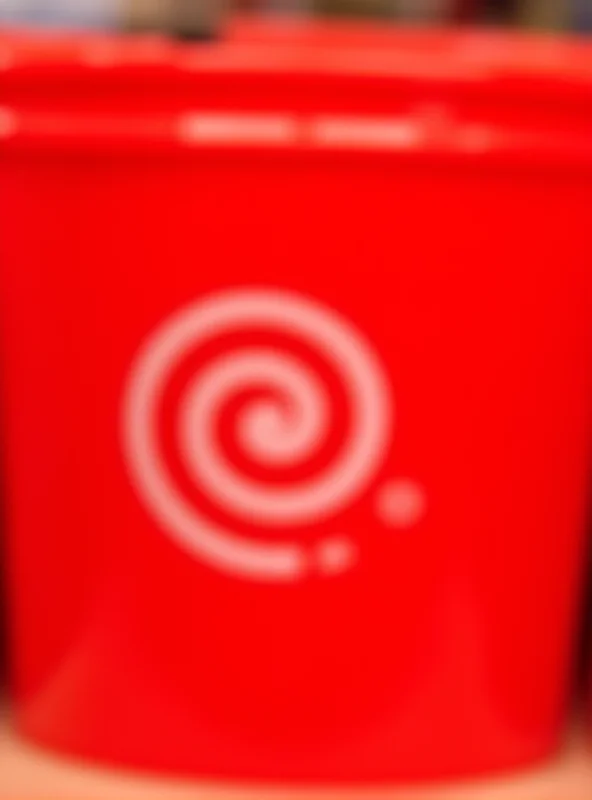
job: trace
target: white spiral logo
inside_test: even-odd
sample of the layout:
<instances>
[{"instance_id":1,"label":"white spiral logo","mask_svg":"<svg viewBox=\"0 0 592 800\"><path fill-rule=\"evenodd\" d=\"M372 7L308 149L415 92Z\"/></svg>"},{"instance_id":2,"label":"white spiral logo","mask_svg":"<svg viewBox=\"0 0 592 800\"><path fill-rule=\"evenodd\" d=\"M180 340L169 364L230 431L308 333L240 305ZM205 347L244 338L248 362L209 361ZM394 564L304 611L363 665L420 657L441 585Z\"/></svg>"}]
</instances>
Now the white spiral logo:
<instances>
[{"instance_id":1,"label":"white spiral logo","mask_svg":"<svg viewBox=\"0 0 592 800\"><path fill-rule=\"evenodd\" d=\"M393 405L389 384L380 363L368 342L339 314L297 294L278 290L249 289L211 294L174 314L147 339L134 363L125 394L123 421L124 448L133 483L146 507L166 531L195 556L220 570L256 580L293 581L312 571L339 572L350 567L355 559L355 546L339 532L326 536L313 547L307 547L289 530L326 522L355 502L368 487L388 452L393 428ZM243 474L223 446L218 435L220 415L232 398L243 394L245 400L235 415L233 430L236 445L244 456L266 470L286 470L311 458L333 428L332 396L316 366L284 344L286 340L295 341L322 360L338 381L347 406L348 428L329 464L324 464L320 474L308 475L290 484L262 480L260 476ZM170 426L178 459L189 481L220 512L253 525L281 531L281 536L265 541L238 533L189 497L174 476L163 452L161 420L165 395L182 363L209 347L209 360L200 363L183 383ZM251 329L280 337L275 346L236 338ZM228 353L210 350L229 336L235 336Z\"/></svg>"}]
</instances>

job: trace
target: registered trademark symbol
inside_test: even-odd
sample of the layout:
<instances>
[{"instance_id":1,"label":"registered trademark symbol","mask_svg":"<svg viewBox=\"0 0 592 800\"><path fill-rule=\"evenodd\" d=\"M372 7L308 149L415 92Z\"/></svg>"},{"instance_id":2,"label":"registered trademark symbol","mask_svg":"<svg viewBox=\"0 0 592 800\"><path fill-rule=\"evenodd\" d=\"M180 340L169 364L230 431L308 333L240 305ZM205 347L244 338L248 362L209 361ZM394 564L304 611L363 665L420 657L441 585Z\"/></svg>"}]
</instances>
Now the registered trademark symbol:
<instances>
[{"instance_id":1,"label":"registered trademark symbol","mask_svg":"<svg viewBox=\"0 0 592 800\"><path fill-rule=\"evenodd\" d=\"M426 510L426 496L421 486L411 480L403 479L397 479L384 483L379 489L375 498L377 516L388 526L402 528L408 528L418 523L425 514Z\"/></svg>"}]
</instances>

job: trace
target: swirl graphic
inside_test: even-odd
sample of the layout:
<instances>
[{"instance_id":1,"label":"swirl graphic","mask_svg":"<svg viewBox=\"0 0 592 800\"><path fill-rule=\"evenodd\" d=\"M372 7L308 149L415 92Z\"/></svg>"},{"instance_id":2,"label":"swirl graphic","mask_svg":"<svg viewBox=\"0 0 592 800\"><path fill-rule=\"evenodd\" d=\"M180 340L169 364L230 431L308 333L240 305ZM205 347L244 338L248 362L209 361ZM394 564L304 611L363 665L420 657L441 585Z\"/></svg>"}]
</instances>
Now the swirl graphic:
<instances>
[{"instance_id":1,"label":"swirl graphic","mask_svg":"<svg viewBox=\"0 0 592 800\"><path fill-rule=\"evenodd\" d=\"M287 528L325 522L353 504L365 491L383 462L391 440L394 413L389 383L371 345L348 321L331 309L295 293L270 289L246 289L222 292L205 297L173 314L148 337L134 362L125 393L123 412L123 445L133 484L143 503L165 531L194 556L220 570L253 580L294 581L315 570L331 573L348 569L355 561L353 545L342 535L327 537L313 551L289 536ZM187 497L174 478L162 452L159 431L159 416L165 392L181 362L216 340L254 328L298 340L326 362L337 377L347 401L350 426L335 458L321 473L289 485L267 482L242 473L228 456L217 437L219 415L229 399L254 386L266 386L266 396L253 396L239 411L234 432L238 447L253 461L269 469L287 468L311 457L333 423L331 396L317 369L298 355L278 346L236 345L196 370L184 388L174 416L175 448L190 480L217 507L233 517L280 529L282 535L271 542L257 541L215 521Z\"/></svg>"}]
</instances>

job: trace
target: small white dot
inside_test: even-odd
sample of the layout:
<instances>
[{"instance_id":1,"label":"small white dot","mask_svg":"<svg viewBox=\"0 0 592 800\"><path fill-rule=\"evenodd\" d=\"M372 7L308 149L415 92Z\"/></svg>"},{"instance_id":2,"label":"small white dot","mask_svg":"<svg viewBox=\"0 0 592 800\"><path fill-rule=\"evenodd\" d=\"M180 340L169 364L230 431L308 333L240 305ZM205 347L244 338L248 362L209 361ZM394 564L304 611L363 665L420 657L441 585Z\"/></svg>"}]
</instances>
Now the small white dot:
<instances>
[{"instance_id":1,"label":"small white dot","mask_svg":"<svg viewBox=\"0 0 592 800\"><path fill-rule=\"evenodd\" d=\"M419 485L407 480L397 480L386 483L380 488L376 498L376 510L378 515L385 524L396 527L407 528L417 524L425 514L427 502L424 491Z\"/></svg>"},{"instance_id":2,"label":"small white dot","mask_svg":"<svg viewBox=\"0 0 592 800\"><path fill-rule=\"evenodd\" d=\"M319 545L317 552L318 565L322 572L326 574L338 574L346 571L352 566L356 559L357 552L355 546L347 539L336 538L326 540Z\"/></svg>"},{"instance_id":3,"label":"small white dot","mask_svg":"<svg viewBox=\"0 0 592 800\"><path fill-rule=\"evenodd\" d=\"M0 138L9 138L15 134L18 127L16 114L11 109L3 107L0 107Z\"/></svg>"}]
</instances>

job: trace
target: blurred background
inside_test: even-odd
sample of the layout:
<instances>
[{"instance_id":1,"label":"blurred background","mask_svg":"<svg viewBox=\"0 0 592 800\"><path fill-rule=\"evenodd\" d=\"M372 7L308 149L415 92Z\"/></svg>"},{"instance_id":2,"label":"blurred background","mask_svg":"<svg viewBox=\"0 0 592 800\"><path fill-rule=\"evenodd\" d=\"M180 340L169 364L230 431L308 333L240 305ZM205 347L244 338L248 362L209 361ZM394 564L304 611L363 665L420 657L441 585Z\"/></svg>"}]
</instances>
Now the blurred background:
<instances>
[{"instance_id":1,"label":"blurred background","mask_svg":"<svg viewBox=\"0 0 592 800\"><path fill-rule=\"evenodd\" d=\"M0 21L49 26L77 25L132 30L155 30L171 32L181 35L201 37L212 33L219 18L230 10L263 15L282 13L376 18L410 24L496 24L555 30L589 31L592 27L592 3L588 0L226 0L222 2L210 0L0 0Z\"/></svg>"}]
</instances>

